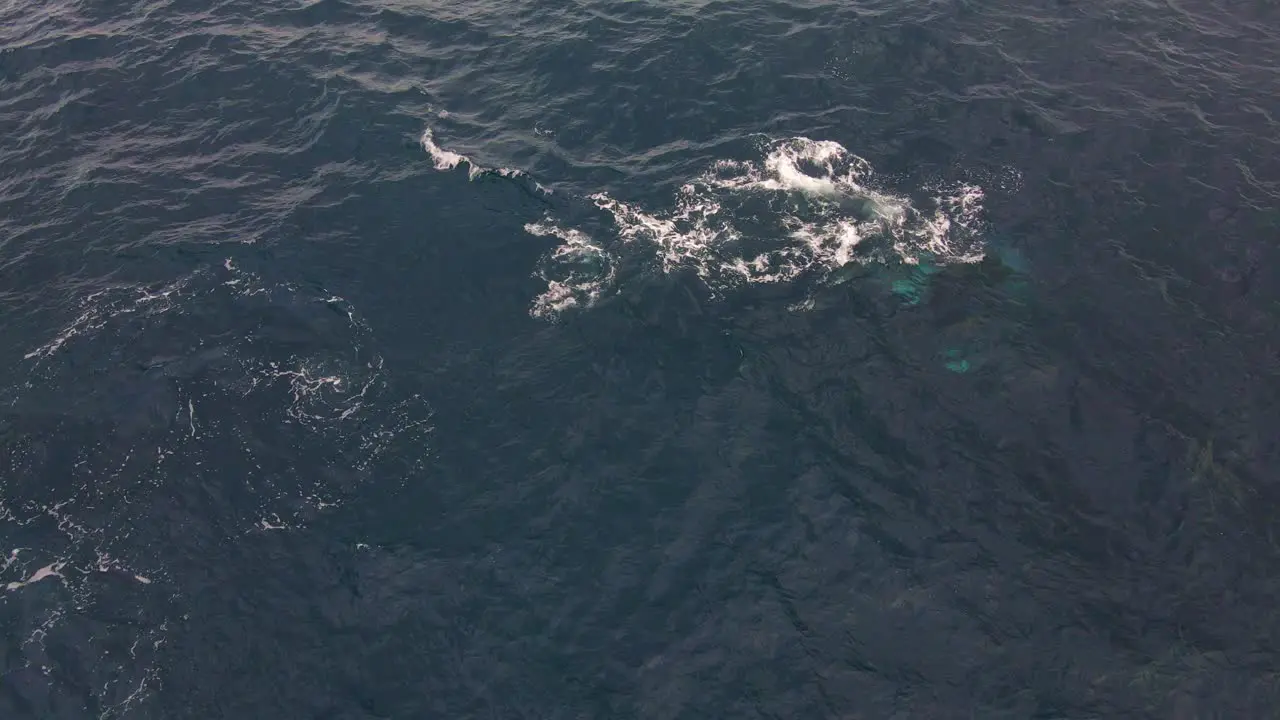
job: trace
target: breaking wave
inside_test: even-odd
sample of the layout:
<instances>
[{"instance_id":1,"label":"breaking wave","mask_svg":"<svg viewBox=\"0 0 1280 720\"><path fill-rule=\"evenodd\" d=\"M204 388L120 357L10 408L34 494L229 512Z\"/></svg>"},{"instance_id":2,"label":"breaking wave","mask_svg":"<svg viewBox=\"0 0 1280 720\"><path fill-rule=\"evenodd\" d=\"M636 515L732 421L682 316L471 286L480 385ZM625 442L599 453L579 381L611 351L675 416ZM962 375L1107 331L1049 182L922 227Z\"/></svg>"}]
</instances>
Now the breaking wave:
<instances>
[{"instance_id":1,"label":"breaking wave","mask_svg":"<svg viewBox=\"0 0 1280 720\"><path fill-rule=\"evenodd\" d=\"M466 167L469 179L473 180L484 175L492 175L508 178L529 178L526 172L509 168L487 168L477 163L470 157L443 148L435 142L433 131L428 127L420 137L420 143L431 158L435 169L442 171L449 171L461 167ZM551 190L533 181L533 186L536 191L548 195L552 194Z\"/></svg>"}]
</instances>

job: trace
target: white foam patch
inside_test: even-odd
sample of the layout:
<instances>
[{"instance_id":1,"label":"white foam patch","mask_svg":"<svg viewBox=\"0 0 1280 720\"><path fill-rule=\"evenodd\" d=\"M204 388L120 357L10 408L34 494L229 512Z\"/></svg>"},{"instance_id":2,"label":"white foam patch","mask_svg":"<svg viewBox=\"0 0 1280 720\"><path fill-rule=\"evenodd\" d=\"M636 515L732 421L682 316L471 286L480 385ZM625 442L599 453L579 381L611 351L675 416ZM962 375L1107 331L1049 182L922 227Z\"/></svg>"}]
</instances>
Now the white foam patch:
<instances>
[{"instance_id":1,"label":"white foam patch","mask_svg":"<svg viewBox=\"0 0 1280 720\"><path fill-rule=\"evenodd\" d=\"M66 565L65 561L57 561L44 566L36 570L25 580L8 582L4 587L5 592L13 591L51 577L62 578L61 570ZM15 548L11 554L9 562L16 560L19 550ZM6 563L6 569L10 563Z\"/></svg>"},{"instance_id":2,"label":"white foam patch","mask_svg":"<svg viewBox=\"0 0 1280 720\"><path fill-rule=\"evenodd\" d=\"M872 165L837 143L798 137L763 144L761 158L755 161L721 160L680 188L669 208L650 209L627 203L601 191L589 198L609 215L622 244L642 243L652 250L662 273L692 269L714 293L745 284L791 282L807 276L819 282L849 263L890 262L916 263L926 257L935 264L975 262L982 259L983 189L970 183L923 188L925 207L915 207L909 198L876 187ZM552 217L528 226L534 234L564 237L577 230L557 226ZM610 259L606 245L594 245L594 251Z\"/></svg>"},{"instance_id":3,"label":"white foam patch","mask_svg":"<svg viewBox=\"0 0 1280 720\"><path fill-rule=\"evenodd\" d=\"M957 262L978 262L984 257L980 233L983 223L985 193L981 187L971 184L960 184L953 186L934 188L933 202L935 208L932 214L922 217L920 231L907 239L918 241L912 245L903 246L900 239L897 249L906 256L917 259L911 252L915 248L922 249L934 259Z\"/></svg>"},{"instance_id":4,"label":"white foam patch","mask_svg":"<svg viewBox=\"0 0 1280 720\"><path fill-rule=\"evenodd\" d=\"M530 223L524 226L526 231L536 236L550 236L558 238L562 243L544 257L535 275L547 283L547 289L534 300L530 312L534 317L553 318L572 308L587 308L595 304L604 293L611 291L616 281L616 269L612 258L584 232L574 229L565 229L543 223Z\"/></svg>"},{"instance_id":5,"label":"white foam patch","mask_svg":"<svg viewBox=\"0 0 1280 720\"><path fill-rule=\"evenodd\" d=\"M836 143L799 137L767 143L762 161L720 161L680 190L672 210L646 214L630 209L602 194L597 196L597 205L611 212L623 236L648 235L659 249L666 270L675 264L692 266L715 290L732 284L789 281L805 274L823 275L851 262L882 259L885 242L903 262L916 262L926 253L936 262L971 262L982 259L981 239L976 231L981 220L982 189L970 185L938 189L930 207L917 209L908 198L877 189L871 164Z\"/></svg>"},{"instance_id":6,"label":"white foam patch","mask_svg":"<svg viewBox=\"0 0 1280 720\"><path fill-rule=\"evenodd\" d=\"M524 227L531 235L561 239L534 274L547 282L547 289L532 302L531 315L552 319L571 309L590 307L617 288L619 245L640 245L651 252L661 273L692 270L715 295L743 285L811 280L820 283L851 263L890 262L914 264L926 259L932 264L973 263L984 258L984 191L980 185L959 183L920 188L909 195L895 193L877 181L871 164L835 141L796 137L761 142L757 159L714 161L704 172L683 184L667 206L652 208L623 200L603 191L588 197L611 220L615 237L592 236L549 215ZM514 177L523 173L513 170L489 171L465 156L439 146L429 128L423 132L422 143L437 169L448 170L467 165L471 179L487 171Z\"/></svg>"}]
</instances>

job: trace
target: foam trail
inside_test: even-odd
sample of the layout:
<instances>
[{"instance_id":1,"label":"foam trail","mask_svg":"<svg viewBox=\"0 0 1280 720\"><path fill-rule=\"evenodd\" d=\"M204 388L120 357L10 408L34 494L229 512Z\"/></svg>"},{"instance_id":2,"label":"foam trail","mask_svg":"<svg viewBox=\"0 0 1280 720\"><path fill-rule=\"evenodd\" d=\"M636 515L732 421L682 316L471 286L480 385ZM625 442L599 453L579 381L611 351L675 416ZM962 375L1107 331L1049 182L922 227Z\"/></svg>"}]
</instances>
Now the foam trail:
<instances>
[{"instance_id":1,"label":"foam trail","mask_svg":"<svg viewBox=\"0 0 1280 720\"><path fill-rule=\"evenodd\" d=\"M657 208L621 199L603 191L587 196L608 219L618 244L650 250L658 272L693 271L714 295L742 285L799 281L805 277L821 284L847 265L878 262L916 265L924 261L933 266L981 261L985 254L983 188L972 184L940 185L915 192L919 207L907 196L893 193L876 181L873 166L835 141L793 137L760 141L756 159L719 159L681 186L668 206ZM547 290L534 299L531 315L552 319L572 308L588 308L617 288L617 246L603 236L598 240L550 215L524 227L530 235L558 237L562 243L545 257L535 275L547 282ZM422 144L438 170L450 170L467 163L470 177L490 172L509 177L526 176L520 170L486 170L464 155L440 147L429 128L423 132Z\"/></svg>"}]
</instances>

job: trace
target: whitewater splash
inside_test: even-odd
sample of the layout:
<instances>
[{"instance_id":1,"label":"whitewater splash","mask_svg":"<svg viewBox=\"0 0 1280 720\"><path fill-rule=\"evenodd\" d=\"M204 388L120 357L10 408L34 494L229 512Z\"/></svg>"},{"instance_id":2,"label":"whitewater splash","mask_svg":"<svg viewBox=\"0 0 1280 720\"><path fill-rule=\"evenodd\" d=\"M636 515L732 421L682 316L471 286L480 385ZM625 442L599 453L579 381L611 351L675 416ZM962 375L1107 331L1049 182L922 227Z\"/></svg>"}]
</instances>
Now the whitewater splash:
<instances>
[{"instance_id":1,"label":"whitewater splash","mask_svg":"<svg viewBox=\"0 0 1280 720\"><path fill-rule=\"evenodd\" d=\"M534 317L553 318L571 308L587 308L618 289L618 252L621 245L646 247L660 272L693 271L714 295L741 285L790 282L806 277L821 283L846 264L871 262L915 264L925 260L934 265L979 262L984 256L983 188L962 183L922 188L914 200L879 187L871 164L836 142L795 137L761 142L757 160L716 160L701 174L682 185L666 208L649 209L600 191L588 197L608 217L613 238L592 238L585 229L567 226L551 214L524 227L530 234L561 239L562 244L548 253L534 274L548 284L529 309ZM451 169L465 163L478 173L470 159L439 147L428 129L422 142L439 170Z\"/></svg>"}]
</instances>

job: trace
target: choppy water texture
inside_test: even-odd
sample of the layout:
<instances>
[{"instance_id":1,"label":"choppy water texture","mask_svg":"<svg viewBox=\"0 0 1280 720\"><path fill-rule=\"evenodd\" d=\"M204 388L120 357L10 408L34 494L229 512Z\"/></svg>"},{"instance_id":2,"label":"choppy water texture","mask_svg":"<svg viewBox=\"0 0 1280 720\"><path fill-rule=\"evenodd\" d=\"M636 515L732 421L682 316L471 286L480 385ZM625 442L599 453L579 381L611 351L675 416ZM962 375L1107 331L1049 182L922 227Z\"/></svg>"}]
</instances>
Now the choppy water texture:
<instances>
[{"instance_id":1,"label":"choppy water texture","mask_svg":"<svg viewBox=\"0 0 1280 720\"><path fill-rule=\"evenodd\" d=\"M1270 2L454 2L0 2L0 633L0 718L1190 718L1271 716L1280 699L1279 397L1280 11Z\"/></svg>"}]
</instances>

